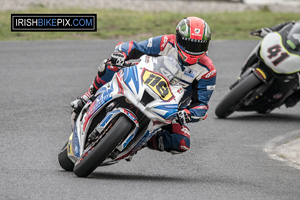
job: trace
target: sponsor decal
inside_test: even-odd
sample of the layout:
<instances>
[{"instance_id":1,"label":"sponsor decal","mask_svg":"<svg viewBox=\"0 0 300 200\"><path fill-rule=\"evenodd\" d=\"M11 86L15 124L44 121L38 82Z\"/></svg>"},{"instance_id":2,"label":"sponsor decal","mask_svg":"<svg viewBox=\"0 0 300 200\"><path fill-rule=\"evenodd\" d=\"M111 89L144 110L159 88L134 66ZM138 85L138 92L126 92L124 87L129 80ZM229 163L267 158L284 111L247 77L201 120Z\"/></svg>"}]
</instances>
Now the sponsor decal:
<instances>
[{"instance_id":1,"label":"sponsor decal","mask_svg":"<svg viewBox=\"0 0 300 200\"><path fill-rule=\"evenodd\" d=\"M185 75L191 78L194 78L196 73L191 69L187 68L184 70L184 75Z\"/></svg>"},{"instance_id":2,"label":"sponsor decal","mask_svg":"<svg viewBox=\"0 0 300 200\"><path fill-rule=\"evenodd\" d=\"M183 88L181 88L177 90L177 94L178 93L180 94L184 92Z\"/></svg>"},{"instance_id":3,"label":"sponsor decal","mask_svg":"<svg viewBox=\"0 0 300 200\"><path fill-rule=\"evenodd\" d=\"M181 131L185 134L189 136L190 134L189 130L187 130L189 129L184 126L183 125Z\"/></svg>"},{"instance_id":4,"label":"sponsor decal","mask_svg":"<svg viewBox=\"0 0 300 200\"><path fill-rule=\"evenodd\" d=\"M215 85L208 85L207 88L207 90L214 90L215 89Z\"/></svg>"},{"instance_id":5,"label":"sponsor decal","mask_svg":"<svg viewBox=\"0 0 300 200\"><path fill-rule=\"evenodd\" d=\"M147 47L151 48L153 43L153 37L152 37L148 39L148 42Z\"/></svg>"},{"instance_id":6,"label":"sponsor decal","mask_svg":"<svg viewBox=\"0 0 300 200\"><path fill-rule=\"evenodd\" d=\"M283 94L282 93L278 93L274 95L273 96L274 99L278 99L282 98Z\"/></svg>"},{"instance_id":7,"label":"sponsor decal","mask_svg":"<svg viewBox=\"0 0 300 200\"><path fill-rule=\"evenodd\" d=\"M216 69L215 69L211 71L210 71L201 77L204 79L208 79L214 77L216 74Z\"/></svg>"},{"instance_id":8,"label":"sponsor decal","mask_svg":"<svg viewBox=\"0 0 300 200\"><path fill-rule=\"evenodd\" d=\"M192 37L193 36L201 37L201 33L200 35L201 30L199 28L195 28L194 31L194 33L192 33ZM193 41L191 42L198 42L200 38L198 38ZM200 41L201 41L201 40L200 39Z\"/></svg>"},{"instance_id":9,"label":"sponsor decal","mask_svg":"<svg viewBox=\"0 0 300 200\"><path fill-rule=\"evenodd\" d=\"M164 38L163 43L161 46L161 50L163 50L165 47L168 41L168 36L164 36L163 40Z\"/></svg>"}]
</instances>

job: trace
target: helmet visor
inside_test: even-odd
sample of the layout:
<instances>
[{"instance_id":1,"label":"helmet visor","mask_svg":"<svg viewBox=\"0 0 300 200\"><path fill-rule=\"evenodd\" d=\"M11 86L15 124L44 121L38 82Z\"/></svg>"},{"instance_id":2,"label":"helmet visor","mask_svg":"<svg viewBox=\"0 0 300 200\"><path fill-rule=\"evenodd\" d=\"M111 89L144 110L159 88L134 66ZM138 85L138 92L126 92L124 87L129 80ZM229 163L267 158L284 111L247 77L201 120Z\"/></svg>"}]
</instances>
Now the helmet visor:
<instances>
[{"instance_id":1,"label":"helmet visor","mask_svg":"<svg viewBox=\"0 0 300 200\"><path fill-rule=\"evenodd\" d=\"M208 50L209 42L211 40L199 40L187 38L183 37L178 34L176 34L176 39L177 43L182 50L187 53L191 55L200 55L204 53Z\"/></svg>"}]
</instances>

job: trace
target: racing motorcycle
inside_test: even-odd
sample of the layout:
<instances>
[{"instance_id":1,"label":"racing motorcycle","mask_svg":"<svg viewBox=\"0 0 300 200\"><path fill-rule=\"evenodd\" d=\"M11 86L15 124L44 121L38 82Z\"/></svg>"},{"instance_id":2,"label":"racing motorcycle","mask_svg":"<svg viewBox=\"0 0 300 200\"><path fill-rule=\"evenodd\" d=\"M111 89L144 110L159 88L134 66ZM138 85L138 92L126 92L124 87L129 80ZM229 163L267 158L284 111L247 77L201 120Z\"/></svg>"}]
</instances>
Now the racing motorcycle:
<instances>
[{"instance_id":1,"label":"racing motorcycle","mask_svg":"<svg viewBox=\"0 0 300 200\"><path fill-rule=\"evenodd\" d=\"M161 127L171 123L175 119L178 109L178 105L183 94L183 88L179 83L182 73L181 68L177 63L175 58L165 56L155 57L151 57L145 55L141 57L139 62L132 66L124 68L114 75L113 79L98 90L94 97L84 106L75 123L73 131L69 137L68 141L62 149L58 156L60 166L67 171L72 171L79 177L85 177L89 175L99 166L114 164L124 159L130 160L135 153L145 147L147 142Z\"/></svg>"},{"instance_id":2,"label":"racing motorcycle","mask_svg":"<svg viewBox=\"0 0 300 200\"><path fill-rule=\"evenodd\" d=\"M258 113L266 114L279 107L284 104L289 96L299 89L299 79L298 72L300 71L299 42L300 25L298 23L294 26L291 24L286 26L278 32L271 32L266 35L253 50L247 59L243 67L238 80L231 85L229 93L224 97L216 107L215 114L220 118L226 118L234 112L237 111L255 111Z\"/></svg>"}]
</instances>

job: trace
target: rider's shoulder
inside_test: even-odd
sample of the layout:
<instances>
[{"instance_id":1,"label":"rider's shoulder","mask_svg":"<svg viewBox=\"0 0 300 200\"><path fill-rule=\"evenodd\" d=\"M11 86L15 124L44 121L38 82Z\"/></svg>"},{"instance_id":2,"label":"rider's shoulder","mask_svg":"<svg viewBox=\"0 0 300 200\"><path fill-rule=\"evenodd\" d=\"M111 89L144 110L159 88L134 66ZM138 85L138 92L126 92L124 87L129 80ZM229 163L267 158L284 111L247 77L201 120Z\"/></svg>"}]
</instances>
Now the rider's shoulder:
<instances>
[{"instance_id":1,"label":"rider's shoulder","mask_svg":"<svg viewBox=\"0 0 300 200\"><path fill-rule=\"evenodd\" d=\"M200 70L201 72L198 77L197 80L202 79L211 79L211 80L215 79L217 72L216 68L215 68L213 63L211 59L209 58L207 54L205 54L200 60L199 58L198 65L200 65L202 69Z\"/></svg>"},{"instance_id":2,"label":"rider's shoulder","mask_svg":"<svg viewBox=\"0 0 300 200\"><path fill-rule=\"evenodd\" d=\"M176 36L174 34L171 34L167 35L162 35L157 37L160 38L161 42L161 43L165 43L165 44L169 42L170 43L175 43Z\"/></svg>"},{"instance_id":3,"label":"rider's shoulder","mask_svg":"<svg viewBox=\"0 0 300 200\"><path fill-rule=\"evenodd\" d=\"M173 47L174 47L176 37L174 36L176 35L171 34L169 35L162 35L157 37L158 40L159 38L160 44L160 50L163 51L167 45L167 44L171 44L168 46Z\"/></svg>"},{"instance_id":4,"label":"rider's shoulder","mask_svg":"<svg viewBox=\"0 0 300 200\"><path fill-rule=\"evenodd\" d=\"M212 61L210 57L206 54L202 57L202 58L198 60L198 64L199 64L204 67L207 68L208 71L214 71L216 70Z\"/></svg>"}]
</instances>

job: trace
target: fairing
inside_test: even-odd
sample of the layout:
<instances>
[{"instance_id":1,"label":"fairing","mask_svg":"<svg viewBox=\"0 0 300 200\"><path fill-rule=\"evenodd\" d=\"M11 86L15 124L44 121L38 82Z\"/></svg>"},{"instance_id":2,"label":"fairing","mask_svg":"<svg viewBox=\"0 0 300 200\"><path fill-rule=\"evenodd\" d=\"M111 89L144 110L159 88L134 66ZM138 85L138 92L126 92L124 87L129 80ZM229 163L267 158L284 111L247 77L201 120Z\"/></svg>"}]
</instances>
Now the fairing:
<instances>
[{"instance_id":1,"label":"fairing","mask_svg":"<svg viewBox=\"0 0 300 200\"><path fill-rule=\"evenodd\" d=\"M115 160L127 157L133 152L139 150L145 142L150 139L161 126L168 124L175 118L178 110L178 104L183 94L181 86L176 79L180 79L181 69L179 65L172 58L164 57L160 57L156 58L147 56L143 56L140 63L135 66L125 68L116 73L112 80L96 92L96 99L92 102L87 103L80 114L76 122L73 134L70 138L68 155L73 161L80 157L84 152L84 147L86 138L93 120L109 103L121 97L125 97L125 101L129 102L133 105L147 117L151 120L147 127L146 131L140 136L139 140L135 140L133 144L131 142L131 148L125 148L133 139L136 135L139 125L138 119L132 111L122 108L116 108L107 114L96 128L100 133L113 117L123 112L135 125L135 128L118 148L121 153ZM121 152L126 149L126 152ZM144 94L147 94L146 98Z\"/></svg>"}]
</instances>

